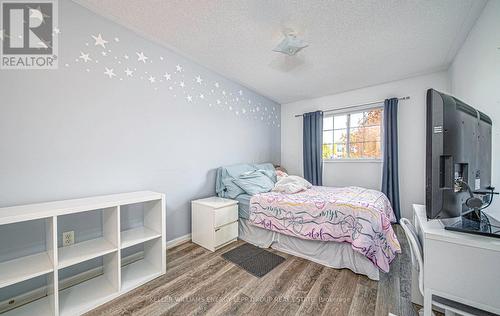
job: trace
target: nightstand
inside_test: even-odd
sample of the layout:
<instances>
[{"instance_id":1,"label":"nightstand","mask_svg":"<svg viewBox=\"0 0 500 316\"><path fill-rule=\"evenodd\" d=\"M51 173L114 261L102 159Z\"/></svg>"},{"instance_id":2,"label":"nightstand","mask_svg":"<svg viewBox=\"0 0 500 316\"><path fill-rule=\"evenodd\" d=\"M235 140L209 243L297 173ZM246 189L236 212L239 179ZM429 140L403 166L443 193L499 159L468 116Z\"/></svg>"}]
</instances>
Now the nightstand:
<instances>
[{"instance_id":1,"label":"nightstand","mask_svg":"<svg viewBox=\"0 0 500 316\"><path fill-rule=\"evenodd\" d=\"M211 197L192 201L192 241L209 250L214 251L232 242L237 240L238 234L238 202L234 200L217 197Z\"/></svg>"}]
</instances>

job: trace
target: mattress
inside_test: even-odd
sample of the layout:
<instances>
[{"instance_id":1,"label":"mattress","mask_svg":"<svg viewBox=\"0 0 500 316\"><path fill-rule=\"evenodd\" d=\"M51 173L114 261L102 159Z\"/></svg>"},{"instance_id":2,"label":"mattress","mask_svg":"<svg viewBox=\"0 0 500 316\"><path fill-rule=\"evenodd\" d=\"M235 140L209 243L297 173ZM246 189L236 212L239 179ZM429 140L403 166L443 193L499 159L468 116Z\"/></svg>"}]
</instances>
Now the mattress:
<instances>
[{"instance_id":1,"label":"mattress","mask_svg":"<svg viewBox=\"0 0 500 316\"><path fill-rule=\"evenodd\" d=\"M356 273L364 275L373 280L379 281L379 269L368 259L358 252L354 251L348 243L342 243L306 240L295 237L282 234L251 225L248 220L240 219L239 224L239 239L243 240L256 246L263 248L270 248L315 262L329 267L339 269L346 268Z\"/></svg>"},{"instance_id":2,"label":"mattress","mask_svg":"<svg viewBox=\"0 0 500 316\"><path fill-rule=\"evenodd\" d=\"M312 188L295 194L287 194L275 192L261 193L251 197L249 222L253 225L285 235L305 240L344 243L348 244L356 251L364 256L385 272L389 272L389 264L401 250L399 243L393 230L391 224L395 219L390 202L384 194L378 191L355 187L346 187L340 188L313 186Z\"/></svg>"}]
</instances>

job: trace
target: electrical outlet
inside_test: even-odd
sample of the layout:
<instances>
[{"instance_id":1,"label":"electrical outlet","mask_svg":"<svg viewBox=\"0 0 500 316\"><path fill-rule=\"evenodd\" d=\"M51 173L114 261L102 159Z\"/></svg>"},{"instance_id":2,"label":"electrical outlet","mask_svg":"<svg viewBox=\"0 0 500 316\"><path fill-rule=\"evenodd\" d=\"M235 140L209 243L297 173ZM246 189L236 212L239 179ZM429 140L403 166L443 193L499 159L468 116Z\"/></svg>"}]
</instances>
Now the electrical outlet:
<instances>
[{"instance_id":1,"label":"electrical outlet","mask_svg":"<svg viewBox=\"0 0 500 316\"><path fill-rule=\"evenodd\" d=\"M63 241L63 247L73 245L74 243L74 231L67 231L69 232L64 232L62 233Z\"/></svg>"}]
</instances>

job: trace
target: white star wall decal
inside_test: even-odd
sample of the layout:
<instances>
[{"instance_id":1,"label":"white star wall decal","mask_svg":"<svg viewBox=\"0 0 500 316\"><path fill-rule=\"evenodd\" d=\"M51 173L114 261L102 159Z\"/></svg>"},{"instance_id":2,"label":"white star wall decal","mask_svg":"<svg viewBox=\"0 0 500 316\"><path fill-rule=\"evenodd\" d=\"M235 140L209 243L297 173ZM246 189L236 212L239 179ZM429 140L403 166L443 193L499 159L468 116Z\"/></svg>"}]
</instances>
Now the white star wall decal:
<instances>
[{"instance_id":1,"label":"white star wall decal","mask_svg":"<svg viewBox=\"0 0 500 316\"><path fill-rule=\"evenodd\" d=\"M108 76L110 79L115 76L117 75L115 73L114 75L114 71L113 69L109 69L105 67L105 71L104 74Z\"/></svg>"},{"instance_id":2,"label":"white star wall decal","mask_svg":"<svg viewBox=\"0 0 500 316\"><path fill-rule=\"evenodd\" d=\"M104 49L106 48L105 45L106 44L109 42L103 39L101 34L100 33L96 36L92 35L92 39L93 37L95 41L95 46L100 46Z\"/></svg>"},{"instance_id":3,"label":"white star wall decal","mask_svg":"<svg viewBox=\"0 0 500 316\"><path fill-rule=\"evenodd\" d=\"M89 57L89 53L85 54L86 53L81 52L79 58L83 60L86 64L87 62L93 60Z\"/></svg>"},{"instance_id":4,"label":"white star wall decal","mask_svg":"<svg viewBox=\"0 0 500 316\"><path fill-rule=\"evenodd\" d=\"M115 44L123 41L112 34L108 34L111 44L99 34L95 35L89 34L95 41L94 45L97 50L91 51L92 42L83 40L82 47L87 46L87 48L81 48L79 55L73 57L75 62L80 63L82 72L93 73L104 69L104 76L117 83L131 78L130 82L139 83L133 79L138 79L145 82L149 89L157 91L164 89L172 99L183 100L187 103L207 105L214 110L225 111L242 119L258 121L270 126L279 127L279 111L273 103L260 102L250 93L240 87L233 88L224 81L219 81L203 78L197 69L191 69L189 65L173 64L168 67L168 56L156 55L150 55L149 51L139 51L140 47L128 52L120 45ZM165 63L168 68L151 67L153 61ZM0 38L9 38L0 28ZM135 64L134 56L139 64ZM98 68L92 68L95 63ZM167 83L163 88L163 81ZM132 65L127 61L133 61ZM66 68L71 65L65 64ZM118 69L115 74L114 68ZM186 76L183 72L187 72Z\"/></svg>"},{"instance_id":5,"label":"white star wall decal","mask_svg":"<svg viewBox=\"0 0 500 316\"><path fill-rule=\"evenodd\" d=\"M138 52L136 53L138 57L138 61L143 61L141 62L146 63L146 61L148 58L149 57L145 56L143 52L138 53Z\"/></svg>"}]
</instances>

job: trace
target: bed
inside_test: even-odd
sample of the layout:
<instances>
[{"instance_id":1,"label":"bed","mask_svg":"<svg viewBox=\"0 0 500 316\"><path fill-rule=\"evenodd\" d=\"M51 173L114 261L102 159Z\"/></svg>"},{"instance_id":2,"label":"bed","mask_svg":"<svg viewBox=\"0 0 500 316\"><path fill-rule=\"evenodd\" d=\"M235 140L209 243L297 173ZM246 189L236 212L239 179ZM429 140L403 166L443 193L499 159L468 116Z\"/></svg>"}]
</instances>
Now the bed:
<instances>
[{"instance_id":1,"label":"bed","mask_svg":"<svg viewBox=\"0 0 500 316\"><path fill-rule=\"evenodd\" d=\"M239 203L239 238L254 245L265 248L269 247L334 268L346 268L375 280L379 280L380 271L388 272L390 263L401 249L391 225L395 219L390 204L385 196L381 192L355 187L340 188L316 187L294 194L288 194L273 192L265 192L250 195L236 185L234 180L243 174L259 170L269 175L275 170L272 164L243 164L218 168L216 186L217 194L222 197L236 199Z\"/></svg>"}]
</instances>

